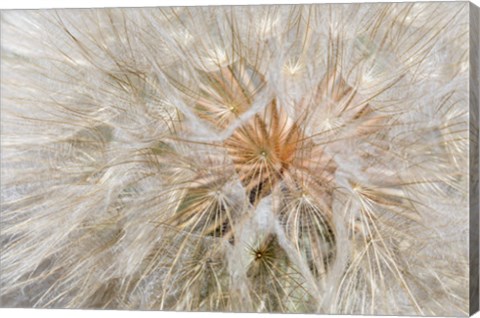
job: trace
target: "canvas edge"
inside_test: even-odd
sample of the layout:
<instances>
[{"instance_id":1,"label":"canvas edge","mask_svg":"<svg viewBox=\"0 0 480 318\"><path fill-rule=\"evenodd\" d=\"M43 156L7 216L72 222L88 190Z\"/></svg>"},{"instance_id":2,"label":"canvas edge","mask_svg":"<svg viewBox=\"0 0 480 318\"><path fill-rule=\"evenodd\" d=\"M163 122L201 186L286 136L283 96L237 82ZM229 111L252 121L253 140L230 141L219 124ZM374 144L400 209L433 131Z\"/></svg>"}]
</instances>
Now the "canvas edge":
<instances>
[{"instance_id":1,"label":"canvas edge","mask_svg":"<svg viewBox=\"0 0 480 318\"><path fill-rule=\"evenodd\" d=\"M469 114L470 118L469 123L469 139L470 143L469 150L469 165L470 169L469 176L469 201L470 207L469 242L469 295L469 314L473 316L479 309L479 206L479 146L478 142L479 122L479 78L480 74L479 69L479 51L480 9L470 2L469 9L469 65Z\"/></svg>"},{"instance_id":2,"label":"canvas edge","mask_svg":"<svg viewBox=\"0 0 480 318\"><path fill-rule=\"evenodd\" d=\"M2 70L3 60L2 54L3 50L3 24L4 14L5 10L0 9L0 138L2 138L3 134L3 121L1 120L2 114L1 116L2 104L2 88L3 74ZM2 278L3 276L2 264L0 262L0 294L1 296L4 283ZM3 203L0 197L0 224L2 224L3 216L3 209L1 208ZM0 308L6 308L2 301L2 297L0 296ZM0 245L0 255L3 254L4 248L3 250L3 245ZM2 147L3 143L0 139L0 154L2 153ZM3 169L0 169L0 180L2 180ZM1 226L0 229L1 232Z\"/></svg>"}]
</instances>

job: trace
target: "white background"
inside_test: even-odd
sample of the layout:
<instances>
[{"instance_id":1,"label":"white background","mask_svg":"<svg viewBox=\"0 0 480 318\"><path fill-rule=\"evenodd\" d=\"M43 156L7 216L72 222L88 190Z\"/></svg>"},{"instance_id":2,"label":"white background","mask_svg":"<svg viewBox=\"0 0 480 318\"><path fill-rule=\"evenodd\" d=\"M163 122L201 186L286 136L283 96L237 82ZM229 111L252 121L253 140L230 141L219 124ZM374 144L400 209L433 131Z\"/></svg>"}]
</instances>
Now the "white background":
<instances>
[{"instance_id":1,"label":"white background","mask_svg":"<svg viewBox=\"0 0 480 318\"><path fill-rule=\"evenodd\" d=\"M353 0L347 1L323 0L318 1L306 0L226 0L176 0L105 0L101 1L97 0L71 0L67 2L60 0L10 0L6 3L0 3L0 9L25 9L48 8L77 8L100 7L132 7L155 6L225 5L270 4L290 4L313 3L339 3L368 2L366 1ZM119 318L130 318L134 317L147 318L159 317L166 318L265 318L286 317L276 314L246 314L224 313L206 313L164 312L143 312L113 311L73 310L9 309L0 309L0 314L2 318L8 318L12 317L17 318L29 317L42 318L50 317L75 318L83 317L94 318L100 317L108 318L112 317ZM301 315L300 317L308 318L312 317L321 318L327 318L333 316L321 315ZM368 0L371 2L400 2L398 1L380 1ZM471 0L478 6L480 6L480 0ZM374 316L348 316L353 318L368 317ZM480 318L480 314L476 314L474 318Z\"/></svg>"}]
</instances>

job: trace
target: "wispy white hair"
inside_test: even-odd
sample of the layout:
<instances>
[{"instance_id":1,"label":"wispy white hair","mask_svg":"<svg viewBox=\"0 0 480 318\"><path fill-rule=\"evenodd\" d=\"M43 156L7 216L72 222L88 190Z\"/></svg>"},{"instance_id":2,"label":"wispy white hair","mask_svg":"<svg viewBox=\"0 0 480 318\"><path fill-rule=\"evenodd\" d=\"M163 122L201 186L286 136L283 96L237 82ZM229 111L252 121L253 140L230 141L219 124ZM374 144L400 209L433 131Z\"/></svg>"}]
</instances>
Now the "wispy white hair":
<instances>
[{"instance_id":1,"label":"wispy white hair","mask_svg":"<svg viewBox=\"0 0 480 318\"><path fill-rule=\"evenodd\" d=\"M468 3L399 3L373 4L12 11L1 12L1 243L1 298L2 306L223 311L253 311L381 314L462 315L468 311Z\"/></svg>"}]
</instances>

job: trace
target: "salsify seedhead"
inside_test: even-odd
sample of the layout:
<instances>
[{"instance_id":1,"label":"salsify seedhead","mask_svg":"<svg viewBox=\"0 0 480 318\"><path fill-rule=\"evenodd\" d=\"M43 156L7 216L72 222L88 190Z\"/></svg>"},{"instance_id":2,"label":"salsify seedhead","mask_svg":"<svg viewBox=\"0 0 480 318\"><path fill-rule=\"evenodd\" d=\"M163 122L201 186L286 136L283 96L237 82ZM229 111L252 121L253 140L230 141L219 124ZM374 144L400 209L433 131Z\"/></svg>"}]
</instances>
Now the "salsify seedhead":
<instances>
[{"instance_id":1,"label":"salsify seedhead","mask_svg":"<svg viewBox=\"0 0 480 318\"><path fill-rule=\"evenodd\" d=\"M376 314L463 315L468 311L468 32L466 3L371 4L13 11L1 12L2 117L1 302L8 307L111 308L115 309Z\"/></svg>"}]
</instances>

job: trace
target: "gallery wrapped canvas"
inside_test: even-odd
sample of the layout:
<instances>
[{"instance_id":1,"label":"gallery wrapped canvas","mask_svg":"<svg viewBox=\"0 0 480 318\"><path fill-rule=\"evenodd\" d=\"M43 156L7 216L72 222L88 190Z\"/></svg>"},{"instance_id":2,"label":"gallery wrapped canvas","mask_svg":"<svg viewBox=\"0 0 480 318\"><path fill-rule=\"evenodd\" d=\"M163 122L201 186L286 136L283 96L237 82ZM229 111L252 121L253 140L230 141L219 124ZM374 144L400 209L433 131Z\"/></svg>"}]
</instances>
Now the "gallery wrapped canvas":
<instances>
[{"instance_id":1,"label":"gallery wrapped canvas","mask_svg":"<svg viewBox=\"0 0 480 318\"><path fill-rule=\"evenodd\" d=\"M465 316L478 309L478 171L479 9L467 2L390 3L279 5L38 10L1 11L1 140L0 296L1 307L247 312Z\"/></svg>"}]
</instances>

